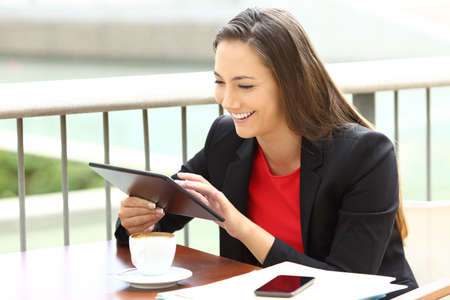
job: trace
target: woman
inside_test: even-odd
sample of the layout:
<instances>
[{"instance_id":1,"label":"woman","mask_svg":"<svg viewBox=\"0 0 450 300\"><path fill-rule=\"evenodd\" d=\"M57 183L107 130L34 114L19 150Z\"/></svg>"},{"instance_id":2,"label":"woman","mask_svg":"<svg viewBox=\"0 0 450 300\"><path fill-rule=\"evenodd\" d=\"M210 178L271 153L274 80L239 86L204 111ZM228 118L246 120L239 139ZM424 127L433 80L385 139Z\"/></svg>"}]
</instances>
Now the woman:
<instances>
[{"instance_id":1,"label":"woman","mask_svg":"<svg viewBox=\"0 0 450 300\"><path fill-rule=\"evenodd\" d=\"M176 175L179 183L226 218L220 225L220 255L255 265L268 266L287 260L322 269L385 275L396 277L396 283L405 284L411 289L418 286L404 255L402 240L406 237L407 231L400 200L396 159L392 143L382 134L374 131L371 125L346 101L329 76L300 25L289 13L276 9L255 9L244 10L220 30L214 42L215 55L216 99L231 115L217 118L210 130L204 148L182 167L182 171ZM144 199L128 198L122 201L116 233L118 240L126 243L129 234L142 231L174 231L183 227L191 218L166 214Z\"/></svg>"}]
</instances>

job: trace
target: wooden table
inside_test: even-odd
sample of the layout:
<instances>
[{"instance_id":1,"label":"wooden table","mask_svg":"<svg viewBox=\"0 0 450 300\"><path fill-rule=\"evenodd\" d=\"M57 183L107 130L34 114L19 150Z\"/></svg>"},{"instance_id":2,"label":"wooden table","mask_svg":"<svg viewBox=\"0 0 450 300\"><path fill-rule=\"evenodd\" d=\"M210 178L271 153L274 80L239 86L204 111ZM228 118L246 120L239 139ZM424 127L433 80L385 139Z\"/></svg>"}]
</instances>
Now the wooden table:
<instances>
[{"instance_id":1,"label":"wooden table","mask_svg":"<svg viewBox=\"0 0 450 300\"><path fill-rule=\"evenodd\" d=\"M154 299L157 293L164 290L142 290L130 287L128 283L123 282L114 278L113 274L127 268L132 267L128 248L117 246L115 240L102 242L28 251L0 255L0 299L43 299L47 300L56 299L97 299ZM192 270L193 274L191 278L182 281L174 287L165 290L170 290L201 285L224 279L258 269L257 267L178 245L174 265Z\"/></svg>"}]
</instances>

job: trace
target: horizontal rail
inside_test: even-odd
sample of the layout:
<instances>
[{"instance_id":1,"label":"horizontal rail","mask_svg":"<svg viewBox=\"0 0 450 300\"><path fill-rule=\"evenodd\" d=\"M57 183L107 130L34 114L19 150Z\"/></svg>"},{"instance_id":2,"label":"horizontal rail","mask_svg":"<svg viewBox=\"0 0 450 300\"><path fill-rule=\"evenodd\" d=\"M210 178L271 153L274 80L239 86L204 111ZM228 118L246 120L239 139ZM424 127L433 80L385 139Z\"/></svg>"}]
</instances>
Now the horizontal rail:
<instances>
[{"instance_id":1,"label":"horizontal rail","mask_svg":"<svg viewBox=\"0 0 450 300\"><path fill-rule=\"evenodd\" d=\"M213 98L214 78L212 72L198 72L194 73L165 74L141 76L131 76L104 78L32 82L0 84L0 98L9 100L0 102L0 119L12 118L16 116L27 117L111 111L137 109L215 103Z\"/></svg>"},{"instance_id":2,"label":"horizontal rail","mask_svg":"<svg viewBox=\"0 0 450 300\"><path fill-rule=\"evenodd\" d=\"M339 87L345 93L355 94L370 93L380 91L433 87L446 86L450 85L450 73L448 68L450 67L450 56L445 56L441 57L413 58L404 59L369 61L331 64L326 66L331 76Z\"/></svg>"},{"instance_id":3,"label":"horizontal rail","mask_svg":"<svg viewBox=\"0 0 450 300\"><path fill-rule=\"evenodd\" d=\"M9 101L0 101L0 119L53 115L64 115L77 113L100 112L119 110L138 109L157 107L182 106L214 103L214 77L211 71L190 73L169 74L104 78L0 84L0 97ZM371 93L378 91L431 87L450 85L450 56L443 57L419 58L375 61L327 64L327 68L331 76L343 92L352 94Z\"/></svg>"}]
</instances>

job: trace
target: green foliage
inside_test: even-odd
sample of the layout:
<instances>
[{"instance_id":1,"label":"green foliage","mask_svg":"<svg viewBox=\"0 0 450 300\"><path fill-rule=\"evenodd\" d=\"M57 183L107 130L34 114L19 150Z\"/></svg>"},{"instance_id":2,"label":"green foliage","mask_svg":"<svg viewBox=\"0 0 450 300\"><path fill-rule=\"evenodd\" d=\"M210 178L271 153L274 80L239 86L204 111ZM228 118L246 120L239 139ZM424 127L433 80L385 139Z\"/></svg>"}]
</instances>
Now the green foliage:
<instances>
[{"instance_id":1,"label":"green foliage","mask_svg":"<svg viewBox=\"0 0 450 300\"><path fill-rule=\"evenodd\" d=\"M0 198L8 197L12 197L18 194L17 170L17 162L15 158L13 153L9 152L0 151Z\"/></svg>"},{"instance_id":2,"label":"green foliage","mask_svg":"<svg viewBox=\"0 0 450 300\"><path fill-rule=\"evenodd\" d=\"M33 155L25 155L24 159L25 169L26 195L61 192L61 160ZM0 151L0 198L13 197L18 195L17 162L17 154L12 152ZM85 189L103 186L104 182L103 179L90 169L86 163L68 161L68 176L69 190L74 190Z\"/></svg>"}]
</instances>

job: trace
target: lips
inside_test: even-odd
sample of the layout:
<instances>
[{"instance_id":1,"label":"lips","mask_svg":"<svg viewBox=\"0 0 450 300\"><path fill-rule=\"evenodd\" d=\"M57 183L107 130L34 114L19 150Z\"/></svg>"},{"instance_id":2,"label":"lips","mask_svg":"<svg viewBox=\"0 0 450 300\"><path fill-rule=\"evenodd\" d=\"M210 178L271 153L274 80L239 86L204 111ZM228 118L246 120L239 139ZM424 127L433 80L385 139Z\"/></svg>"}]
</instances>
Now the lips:
<instances>
[{"instance_id":1,"label":"lips","mask_svg":"<svg viewBox=\"0 0 450 300\"><path fill-rule=\"evenodd\" d=\"M247 119L255 113L255 111L250 111L252 112L242 113L231 113L231 114L233 118L241 121Z\"/></svg>"}]
</instances>

